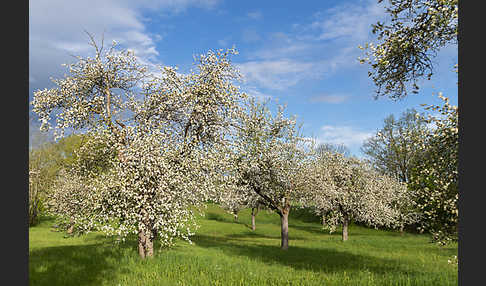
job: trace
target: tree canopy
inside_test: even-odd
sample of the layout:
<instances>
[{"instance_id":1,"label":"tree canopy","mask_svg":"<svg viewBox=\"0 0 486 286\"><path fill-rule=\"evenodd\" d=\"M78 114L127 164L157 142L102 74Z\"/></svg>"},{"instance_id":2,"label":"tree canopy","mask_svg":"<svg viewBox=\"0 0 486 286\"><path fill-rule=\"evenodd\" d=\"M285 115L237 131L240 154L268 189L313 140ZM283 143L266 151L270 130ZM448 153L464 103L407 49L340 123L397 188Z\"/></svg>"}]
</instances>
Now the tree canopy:
<instances>
[{"instance_id":1,"label":"tree canopy","mask_svg":"<svg viewBox=\"0 0 486 286\"><path fill-rule=\"evenodd\" d=\"M371 69L368 73L377 87L376 96L388 96L393 99L399 99L407 96L409 92L418 93L419 87L419 80L424 78L430 79L435 71L432 60L437 54L440 49L448 45L457 43L458 27L458 0L387 0L386 13L389 18L387 22L378 22L372 26L372 32L377 35L377 43L367 43L359 48L365 50L365 57L359 59L361 63L368 63ZM383 0L377 2L384 2Z\"/></svg>"},{"instance_id":2,"label":"tree canopy","mask_svg":"<svg viewBox=\"0 0 486 286\"><path fill-rule=\"evenodd\" d=\"M422 151L422 143L423 137L428 128L425 119L414 109L408 109L397 119L392 115L385 118L383 127L377 131L375 135L365 140L361 149L374 168L380 172L396 178L406 183L409 181L410 171L420 159Z\"/></svg>"},{"instance_id":3,"label":"tree canopy","mask_svg":"<svg viewBox=\"0 0 486 286\"><path fill-rule=\"evenodd\" d=\"M375 227L384 226L393 228L400 225L412 217L402 212L406 210L403 205L410 203L410 197L405 184L392 177L378 173L368 165L354 157L346 157L342 154L333 152L320 153L304 170L306 186L300 197L300 202L305 206L314 208L316 214L324 218L325 225L332 233L339 224L343 224L343 241L348 239L347 227L351 221L359 221Z\"/></svg>"},{"instance_id":4,"label":"tree canopy","mask_svg":"<svg viewBox=\"0 0 486 286\"><path fill-rule=\"evenodd\" d=\"M441 96L444 105L428 105L425 109L435 112L424 117L427 122L436 126L431 131L424 136L424 140L421 146L423 154L422 158L411 172L409 188L413 190L416 194L415 200L418 208L422 215L420 223L420 230L432 233L434 240L442 244L452 241L458 241L458 223L459 213L458 204L459 194L458 185L459 181L458 162L459 141L458 124L458 110L457 106L451 105L446 97Z\"/></svg>"},{"instance_id":5,"label":"tree canopy","mask_svg":"<svg viewBox=\"0 0 486 286\"><path fill-rule=\"evenodd\" d=\"M245 186L246 196L250 197L257 195L262 203L281 217L281 249L288 249L288 217L291 207L291 203L297 193L298 186L295 177L305 160L306 156L304 145L305 141L297 128L295 118L286 118L284 114L285 106L278 106L278 110L274 116L266 104L250 99L246 105L247 112L242 115L235 142L236 171L238 183Z\"/></svg>"},{"instance_id":6,"label":"tree canopy","mask_svg":"<svg viewBox=\"0 0 486 286\"><path fill-rule=\"evenodd\" d=\"M195 68L188 74L180 74L174 67L161 67L158 75L150 72L142 65L130 50L117 49L115 42L106 52L92 40L95 51L95 57L78 57L78 61L67 66L70 74L61 79L54 79L55 87L34 92L33 109L41 120L43 129L49 129L52 115L56 120L56 136L62 137L66 129L83 130L98 148L90 148L99 151L106 163L106 172L96 172L89 168L83 173L68 169L72 180L66 182L77 195L56 199L57 208L52 208L58 216L70 216L81 231L96 229L124 238L131 233L139 235L139 255L144 258L153 255L153 240L158 237L162 245L170 245L175 237L189 239L193 217L192 207L200 206L214 189L211 185L221 179L221 172L217 171L226 160L220 149L226 145L228 130L240 111L239 102L247 96L232 83L239 79L239 74L231 63L230 56L237 53L233 50L210 51L196 59ZM85 202L82 209L78 212L79 201ZM58 191L62 192L63 184L59 184ZM79 179L79 175L89 179Z\"/></svg>"}]
</instances>

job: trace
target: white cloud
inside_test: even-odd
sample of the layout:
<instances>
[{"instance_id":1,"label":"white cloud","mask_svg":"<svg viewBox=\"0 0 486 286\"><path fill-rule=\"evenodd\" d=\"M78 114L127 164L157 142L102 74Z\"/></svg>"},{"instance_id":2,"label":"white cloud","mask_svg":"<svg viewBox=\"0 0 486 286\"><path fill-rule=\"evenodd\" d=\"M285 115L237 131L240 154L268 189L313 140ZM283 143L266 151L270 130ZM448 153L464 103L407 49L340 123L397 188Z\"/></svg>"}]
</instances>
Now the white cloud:
<instances>
[{"instance_id":1,"label":"white cloud","mask_svg":"<svg viewBox=\"0 0 486 286\"><path fill-rule=\"evenodd\" d=\"M374 134L371 132L367 132L355 129L354 127L348 126L339 126L325 125L320 128L320 133L317 137L318 142L321 143L325 142L335 144L342 144L351 149L355 149L360 146L361 146L364 141L365 140Z\"/></svg>"},{"instance_id":2,"label":"white cloud","mask_svg":"<svg viewBox=\"0 0 486 286\"><path fill-rule=\"evenodd\" d=\"M243 63L237 65L241 72L244 76L245 80L263 87L277 90L281 90L294 85L306 78L314 76L313 71L315 67L315 63L307 62L302 62L286 59L270 61L251 61Z\"/></svg>"},{"instance_id":3,"label":"white cloud","mask_svg":"<svg viewBox=\"0 0 486 286\"><path fill-rule=\"evenodd\" d=\"M266 57L263 52L258 55L259 59L252 60L242 63L237 64L244 76L251 83L266 88L278 90L282 90L296 85L302 81L308 79L321 79L334 73L339 70L359 65L357 60L357 56L351 48L344 48L332 53L332 56L326 57L303 58L295 56L296 52L292 58L290 50L305 50L306 46L297 46L288 45L286 51L278 50L271 56ZM278 57L278 55L284 56L286 53L290 57ZM268 49L270 55L273 52Z\"/></svg>"},{"instance_id":4,"label":"white cloud","mask_svg":"<svg viewBox=\"0 0 486 286\"><path fill-rule=\"evenodd\" d=\"M266 93L261 92L257 87L253 86L245 86L247 87L242 87L242 91L249 95L249 96L254 97L258 100L263 102L264 101L272 99L274 99L275 98L271 95Z\"/></svg>"},{"instance_id":5,"label":"white cloud","mask_svg":"<svg viewBox=\"0 0 486 286\"><path fill-rule=\"evenodd\" d=\"M281 32L276 32L278 33L273 33L266 38L265 42L263 47L249 55L248 58L254 60L272 60L293 57L297 55L301 55L313 50L321 48L315 44L310 42L297 40L294 36Z\"/></svg>"},{"instance_id":6,"label":"white cloud","mask_svg":"<svg viewBox=\"0 0 486 286\"><path fill-rule=\"evenodd\" d=\"M351 4L347 3L334 7L323 12L316 13L315 17L318 18L307 28L316 29L319 31L318 40L329 40L341 38L350 41L365 41L369 36L371 29L371 25L376 23L377 21L385 16L385 11L376 0L369 0L367 1L361 1L365 5L360 5L356 3Z\"/></svg>"},{"instance_id":7,"label":"white cloud","mask_svg":"<svg viewBox=\"0 0 486 286\"><path fill-rule=\"evenodd\" d=\"M349 98L349 95L333 94L322 94L310 98L310 102L317 103L327 103L336 104L344 102Z\"/></svg>"},{"instance_id":8,"label":"white cloud","mask_svg":"<svg viewBox=\"0 0 486 286\"><path fill-rule=\"evenodd\" d=\"M278 32L265 36L265 41L262 47L247 57L249 61L240 65L247 78L254 84L262 87L281 90L296 85L306 78L321 79L334 73L351 68L355 68L360 66L358 58L363 52L357 47L370 39L371 24L375 23L385 15L383 7L379 6L375 0L368 0L350 4L343 4L315 14L311 22L292 24L293 30L285 33Z\"/></svg>"},{"instance_id":9,"label":"white cloud","mask_svg":"<svg viewBox=\"0 0 486 286\"><path fill-rule=\"evenodd\" d=\"M86 56L92 54L93 49L89 44L89 38L84 31L88 32L94 36L99 45L103 34L104 38L104 45L109 47L114 39L124 48L131 49L142 62L152 68L159 63L155 42L162 40L163 30L155 34L149 32L146 27L150 20L143 17L142 10L150 10L168 14L180 13L191 6L209 9L213 8L219 1L215 0L167 0L163 1L147 0L134 1L124 0L119 1L111 0L97 1L93 0L77 1L51 0L29 1L29 78L37 80L29 80L31 89L48 88L52 86L48 77L61 77L66 71L60 64L73 62L74 58L70 55L79 55Z\"/></svg>"}]
</instances>

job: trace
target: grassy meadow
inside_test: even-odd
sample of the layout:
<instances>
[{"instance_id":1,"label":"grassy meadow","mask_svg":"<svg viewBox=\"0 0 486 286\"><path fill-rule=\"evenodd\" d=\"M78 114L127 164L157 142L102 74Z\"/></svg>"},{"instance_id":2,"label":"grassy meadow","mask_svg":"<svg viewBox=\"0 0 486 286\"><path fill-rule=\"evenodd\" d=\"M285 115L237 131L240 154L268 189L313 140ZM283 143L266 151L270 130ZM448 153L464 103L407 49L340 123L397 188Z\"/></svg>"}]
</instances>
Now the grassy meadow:
<instances>
[{"instance_id":1,"label":"grassy meadow","mask_svg":"<svg viewBox=\"0 0 486 286\"><path fill-rule=\"evenodd\" d=\"M289 221L289 251L280 251L280 220L278 215L261 210L256 217L256 232L251 230L250 210L240 211L238 222L233 222L233 216L226 213L218 206L210 204L204 217L198 218L201 226L196 232L192 245L180 240L174 248L160 250L157 244L154 259L141 260L138 256L135 238L119 244L99 233L91 233L85 236L64 238L64 233L52 231L53 220L45 217L39 225L29 228L29 285L215 285L458 285L457 265L448 264L447 259L457 254L457 244L441 247L431 243L427 235L423 235L371 229L352 224L349 229L349 240L342 243L340 229L331 235L320 227L319 219L301 209L291 209Z\"/></svg>"}]
</instances>

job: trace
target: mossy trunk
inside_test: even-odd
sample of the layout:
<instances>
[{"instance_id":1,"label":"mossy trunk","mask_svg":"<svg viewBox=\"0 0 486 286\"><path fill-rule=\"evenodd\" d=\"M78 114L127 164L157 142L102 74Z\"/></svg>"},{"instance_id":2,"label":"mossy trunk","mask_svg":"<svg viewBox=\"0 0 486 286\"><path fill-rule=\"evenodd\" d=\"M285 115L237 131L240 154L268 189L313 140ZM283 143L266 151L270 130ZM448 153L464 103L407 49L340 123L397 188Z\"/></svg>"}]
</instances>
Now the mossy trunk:
<instances>
[{"instance_id":1,"label":"mossy trunk","mask_svg":"<svg viewBox=\"0 0 486 286\"><path fill-rule=\"evenodd\" d=\"M33 202L29 210L29 226L35 226L33 225L37 224L38 212L37 202Z\"/></svg>"}]
</instances>

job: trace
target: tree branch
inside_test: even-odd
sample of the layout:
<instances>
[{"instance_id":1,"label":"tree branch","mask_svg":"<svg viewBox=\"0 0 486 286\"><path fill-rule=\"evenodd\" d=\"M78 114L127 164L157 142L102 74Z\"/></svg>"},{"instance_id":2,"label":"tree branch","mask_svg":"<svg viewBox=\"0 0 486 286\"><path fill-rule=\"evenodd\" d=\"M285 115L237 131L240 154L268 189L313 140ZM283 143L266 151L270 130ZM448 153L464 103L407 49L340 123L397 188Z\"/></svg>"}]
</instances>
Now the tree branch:
<instances>
[{"instance_id":1,"label":"tree branch","mask_svg":"<svg viewBox=\"0 0 486 286\"><path fill-rule=\"evenodd\" d=\"M266 205L269 207L277 213L277 214L282 215L281 209L277 207L278 203L277 205L271 198L266 195L262 193L261 189L257 186L253 186L253 190L266 201L270 204Z\"/></svg>"}]
</instances>

